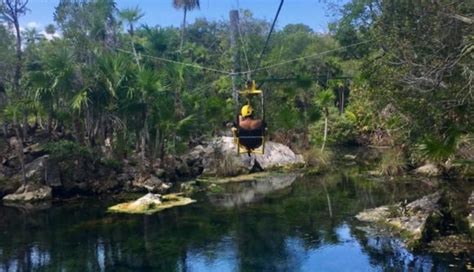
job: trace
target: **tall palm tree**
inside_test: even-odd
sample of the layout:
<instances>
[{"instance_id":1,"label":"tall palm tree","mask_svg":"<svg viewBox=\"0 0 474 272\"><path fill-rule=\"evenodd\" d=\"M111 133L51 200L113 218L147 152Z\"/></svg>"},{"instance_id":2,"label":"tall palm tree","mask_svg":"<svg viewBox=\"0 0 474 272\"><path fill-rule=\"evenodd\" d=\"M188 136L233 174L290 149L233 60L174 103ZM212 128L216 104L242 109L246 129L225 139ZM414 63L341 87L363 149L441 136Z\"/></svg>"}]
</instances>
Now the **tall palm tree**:
<instances>
[{"instance_id":1,"label":"tall palm tree","mask_svg":"<svg viewBox=\"0 0 474 272\"><path fill-rule=\"evenodd\" d=\"M120 18L124 21L129 25L129 29L128 31L130 35L131 39L131 45L135 60L138 67L140 67L139 58L136 51L134 43L134 24L144 16L144 12L143 14L138 6L134 8L128 8L120 11L119 14Z\"/></svg>"},{"instance_id":2,"label":"tall palm tree","mask_svg":"<svg viewBox=\"0 0 474 272\"><path fill-rule=\"evenodd\" d=\"M181 52L184 43L185 29L186 25L186 21L187 11L189 10L198 9L200 8L200 4L199 0L173 0L173 6L177 9L183 9L184 13L183 17L183 21L182 25L181 34L180 50Z\"/></svg>"},{"instance_id":3,"label":"tall palm tree","mask_svg":"<svg viewBox=\"0 0 474 272\"><path fill-rule=\"evenodd\" d=\"M133 38L134 34L134 24L144 16L144 14L140 9L138 6L134 8L127 8L120 11L119 14L120 18L124 21L129 25L129 33Z\"/></svg>"}]
</instances>

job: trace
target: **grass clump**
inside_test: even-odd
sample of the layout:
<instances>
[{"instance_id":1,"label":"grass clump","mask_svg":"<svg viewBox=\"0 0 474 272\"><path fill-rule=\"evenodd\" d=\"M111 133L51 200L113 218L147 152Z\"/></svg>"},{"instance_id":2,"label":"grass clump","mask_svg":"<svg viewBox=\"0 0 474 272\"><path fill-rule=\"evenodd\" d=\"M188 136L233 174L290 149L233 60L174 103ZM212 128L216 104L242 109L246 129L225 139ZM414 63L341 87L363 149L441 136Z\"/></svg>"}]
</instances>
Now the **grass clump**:
<instances>
[{"instance_id":1,"label":"grass clump","mask_svg":"<svg viewBox=\"0 0 474 272\"><path fill-rule=\"evenodd\" d=\"M322 151L318 148L314 147L310 149L305 151L304 151L302 155L303 155L305 162L305 166L308 168L313 168L318 169L318 172L324 171L330 169L330 167L334 157L334 155L331 150L326 149Z\"/></svg>"},{"instance_id":2,"label":"grass clump","mask_svg":"<svg viewBox=\"0 0 474 272\"><path fill-rule=\"evenodd\" d=\"M402 151L398 150L390 149L383 153L382 156L381 160L378 167L378 171L383 175L391 176L395 176L400 175L404 173L406 169L406 161Z\"/></svg>"}]
</instances>

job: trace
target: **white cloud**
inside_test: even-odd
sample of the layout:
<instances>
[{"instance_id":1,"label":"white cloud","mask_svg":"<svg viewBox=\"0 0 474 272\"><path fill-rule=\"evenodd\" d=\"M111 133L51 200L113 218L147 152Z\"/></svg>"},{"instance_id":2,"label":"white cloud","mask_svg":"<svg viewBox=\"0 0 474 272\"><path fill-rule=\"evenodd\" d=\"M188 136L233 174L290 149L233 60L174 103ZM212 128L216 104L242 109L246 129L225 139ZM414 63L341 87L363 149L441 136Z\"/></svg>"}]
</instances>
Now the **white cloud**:
<instances>
[{"instance_id":1,"label":"white cloud","mask_svg":"<svg viewBox=\"0 0 474 272\"><path fill-rule=\"evenodd\" d=\"M45 32L47 31L44 31L44 30L39 33L44 36L47 40L50 40L48 41L55 39L53 38L57 38L61 37L60 34L57 33L57 32L53 34L49 34Z\"/></svg>"},{"instance_id":2,"label":"white cloud","mask_svg":"<svg viewBox=\"0 0 474 272\"><path fill-rule=\"evenodd\" d=\"M26 25L26 28L30 28L30 29L34 28L39 29L41 26L41 24L34 21L30 21L32 22L28 22Z\"/></svg>"}]
</instances>

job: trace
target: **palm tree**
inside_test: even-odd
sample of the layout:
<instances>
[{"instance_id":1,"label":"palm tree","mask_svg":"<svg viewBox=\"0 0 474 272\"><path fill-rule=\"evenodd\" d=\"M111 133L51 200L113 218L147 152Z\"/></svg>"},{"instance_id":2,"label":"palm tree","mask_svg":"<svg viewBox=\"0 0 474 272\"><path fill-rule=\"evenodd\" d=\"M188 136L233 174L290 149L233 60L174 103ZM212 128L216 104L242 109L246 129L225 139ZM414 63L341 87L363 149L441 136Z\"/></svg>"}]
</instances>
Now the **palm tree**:
<instances>
[{"instance_id":1,"label":"palm tree","mask_svg":"<svg viewBox=\"0 0 474 272\"><path fill-rule=\"evenodd\" d=\"M74 56L72 50L63 44L57 43L46 48L44 54L41 58L41 69L31 71L28 75L28 85L33 91L35 100L39 103L47 113L48 117L47 128L48 133L52 131L53 117L54 113L60 110L69 107L60 101L68 101L71 97L71 90L74 89L73 83L75 79L76 65L74 62Z\"/></svg>"},{"instance_id":2,"label":"palm tree","mask_svg":"<svg viewBox=\"0 0 474 272\"><path fill-rule=\"evenodd\" d=\"M133 38L134 34L134 24L144 16L144 15L138 6L134 8L129 8L121 10L119 13L120 18L124 21L129 25L129 29L128 31L129 33Z\"/></svg>"},{"instance_id":3,"label":"palm tree","mask_svg":"<svg viewBox=\"0 0 474 272\"><path fill-rule=\"evenodd\" d=\"M120 18L124 21L126 21L129 26L129 30L128 31L130 35L131 39L131 44L134 55L135 60L138 66L140 67L139 63L139 59L135 48L134 41L134 24L144 16L144 12L143 14L138 6L134 8L128 8L121 11L119 13Z\"/></svg>"},{"instance_id":4,"label":"palm tree","mask_svg":"<svg viewBox=\"0 0 474 272\"><path fill-rule=\"evenodd\" d=\"M197 8L199 9L200 8L200 4L199 0L173 0L173 6L177 9L183 9L184 12L183 19L181 34L180 51L181 52L184 42L185 31L186 23L187 10L192 10Z\"/></svg>"},{"instance_id":5,"label":"palm tree","mask_svg":"<svg viewBox=\"0 0 474 272\"><path fill-rule=\"evenodd\" d=\"M38 32L38 29L33 27L34 28L26 28L23 32L22 30L22 35L24 36L27 43L30 44L35 44L36 42L41 40L45 38L44 34Z\"/></svg>"}]
</instances>

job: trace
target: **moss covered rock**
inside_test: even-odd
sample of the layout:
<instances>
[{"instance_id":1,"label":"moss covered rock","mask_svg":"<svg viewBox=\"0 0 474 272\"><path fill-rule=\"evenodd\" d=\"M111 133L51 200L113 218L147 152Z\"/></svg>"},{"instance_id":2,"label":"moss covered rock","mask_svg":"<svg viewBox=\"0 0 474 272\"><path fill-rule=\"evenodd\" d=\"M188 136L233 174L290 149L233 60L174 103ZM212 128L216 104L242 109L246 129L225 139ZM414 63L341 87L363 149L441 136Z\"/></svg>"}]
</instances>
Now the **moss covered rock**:
<instances>
[{"instance_id":1,"label":"moss covered rock","mask_svg":"<svg viewBox=\"0 0 474 272\"><path fill-rule=\"evenodd\" d=\"M190 204L196 202L193 199L185 197L180 194L170 194L161 196L157 194L148 193L148 194L134 201L118 204L108 208L108 211L113 212L123 213L138 214L151 214L166 209L178 206L182 206Z\"/></svg>"}]
</instances>

